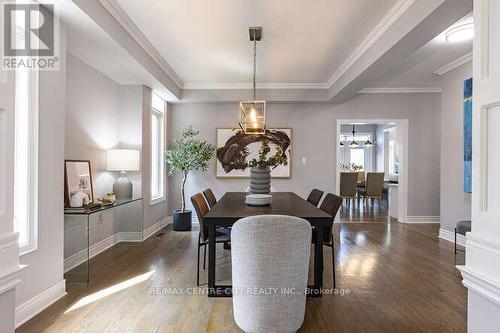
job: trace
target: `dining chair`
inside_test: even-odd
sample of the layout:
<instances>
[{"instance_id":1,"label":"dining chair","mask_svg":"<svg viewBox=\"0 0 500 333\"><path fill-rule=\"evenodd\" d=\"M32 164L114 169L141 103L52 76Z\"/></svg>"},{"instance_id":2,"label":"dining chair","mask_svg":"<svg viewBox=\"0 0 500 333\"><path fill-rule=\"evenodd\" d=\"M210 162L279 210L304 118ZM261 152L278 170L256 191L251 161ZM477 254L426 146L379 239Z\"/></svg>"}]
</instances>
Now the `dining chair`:
<instances>
[{"instance_id":1,"label":"dining chair","mask_svg":"<svg viewBox=\"0 0 500 333\"><path fill-rule=\"evenodd\" d=\"M357 173L351 172L342 172L340 176L340 195L343 199L347 199L348 206L350 209L350 200L354 200L356 198L357 190Z\"/></svg>"},{"instance_id":2,"label":"dining chair","mask_svg":"<svg viewBox=\"0 0 500 333\"><path fill-rule=\"evenodd\" d=\"M318 205L322 197L324 192L320 190L316 189L312 189L310 193L308 197L307 196L307 201L316 206Z\"/></svg>"},{"instance_id":3,"label":"dining chair","mask_svg":"<svg viewBox=\"0 0 500 333\"><path fill-rule=\"evenodd\" d=\"M197 286L199 286L199 273L200 251L201 246L205 247L204 248L203 269L205 269L206 257L206 247L208 244L208 227L204 225L204 217L209 210L209 208L202 194L198 193L191 197L191 201L194 208L198 217L200 228L198 240L198 244L197 269ZM228 243L231 239L230 231L224 228L218 228L216 231L215 243Z\"/></svg>"},{"instance_id":4,"label":"dining chair","mask_svg":"<svg viewBox=\"0 0 500 333\"><path fill-rule=\"evenodd\" d=\"M331 225L323 227L323 245L331 248L332 254L332 261L333 283L333 287L336 288L335 267L335 258L334 243L333 230L334 220L343 202L343 198L332 193L328 193L323 201L320 206L321 210L332 216L333 219ZM315 237L317 237L313 229L313 242Z\"/></svg>"},{"instance_id":5,"label":"dining chair","mask_svg":"<svg viewBox=\"0 0 500 333\"><path fill-rule=\"evenodd\" d=\"M232 259L233 313L236 324L245 332L296 332L303 324L305 312L307 282L309 266L311 231L311 226L309 222L301 218L281 215L258 215L241 219L233 225L232 234ZM259 293L259 290L275 292ZM288 290L296 292L283 292Z\"/></svg>"},{"instance_id":6,"label":"dining chair","mask_svg":"<svg viewBox=\"0 0 500 333\"><path fill-rule=\"evenodd\" d=\"M384 172L368 172L367 176L365 189L361 188L357 190L358 194L358 198L363 198L363 203L365 203L367 199L378 199L379 208L381 206L381 202L383 189L384 185Z\"/></svg>"},{"instance_id":7,"label":"dining chair","mask_svg":"<svg viewBox=\"0 0 500 333\"><path fill-rule=\"evenodd\" d=\"M210 188L208 188L203 191L203 195L205 198L208 204L210 209L217 203L217 200L213 192Z\"/></svg>"}]
</instances>

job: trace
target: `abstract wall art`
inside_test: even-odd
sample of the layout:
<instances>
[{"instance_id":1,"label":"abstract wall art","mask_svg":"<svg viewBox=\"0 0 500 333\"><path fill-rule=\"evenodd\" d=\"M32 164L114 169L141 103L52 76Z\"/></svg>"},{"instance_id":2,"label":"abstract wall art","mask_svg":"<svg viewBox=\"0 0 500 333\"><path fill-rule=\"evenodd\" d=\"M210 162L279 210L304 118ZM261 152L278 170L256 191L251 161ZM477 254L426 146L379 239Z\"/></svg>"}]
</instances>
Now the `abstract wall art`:
<instances>
[{"instance_id":1,"label":"abstract wall art","mask_svg":"<svg viewBox=\"0 0 500 333\"><path fill-rule=\"evenodd\" d=\"M268 140L271 150L269 155L275 154L278 148L285 154L288 161L287 165L279 165L275 168L271 170L271 177L276 178L289 178L291 173L291 154L292 132L291 128L277 128L267 129L265 134L245 134L241 129L233 129L223 128L217 130L216 175L221 178L249 178L250 174L250 168L248 164L250 160L258 156L262 140Z\"/></svg>"},{"instance_id":2,"label":"abstract wall art","mask_svg":"<svg viewBox=\"0 0 500 333\"><path fill-rule=\"evenodd\" d=\"M464 131L464 192L472 193L472 105L473 79L471 78L464 81L464 98L463 103L464 111L463 109L464 115L463 127Z\"/></svg>"}]
</instances>

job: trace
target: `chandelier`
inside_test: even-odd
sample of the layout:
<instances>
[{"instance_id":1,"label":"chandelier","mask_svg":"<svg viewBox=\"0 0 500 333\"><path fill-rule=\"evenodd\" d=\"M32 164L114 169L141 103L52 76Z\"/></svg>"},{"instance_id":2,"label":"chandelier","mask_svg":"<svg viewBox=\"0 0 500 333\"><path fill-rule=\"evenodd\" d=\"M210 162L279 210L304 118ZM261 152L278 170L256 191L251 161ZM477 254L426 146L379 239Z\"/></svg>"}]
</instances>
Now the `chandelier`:
<instances>
[{"instance_id":1,"label":"chandelier","mask_svg":"<svg viewBox=\"0 0 500 333\"><path fill-rule=\"evenodd\" d=\"M257 41L261 41L262 37L262 27L251 27L249 30L250 41L253 42L253 100L249 101L240 101L239 120L238 124L243 131L248 134L265 134L266 128L265 113L266 105L266 101L258 101L256 98L256 63Z\"/></svg>"}]
</instances>

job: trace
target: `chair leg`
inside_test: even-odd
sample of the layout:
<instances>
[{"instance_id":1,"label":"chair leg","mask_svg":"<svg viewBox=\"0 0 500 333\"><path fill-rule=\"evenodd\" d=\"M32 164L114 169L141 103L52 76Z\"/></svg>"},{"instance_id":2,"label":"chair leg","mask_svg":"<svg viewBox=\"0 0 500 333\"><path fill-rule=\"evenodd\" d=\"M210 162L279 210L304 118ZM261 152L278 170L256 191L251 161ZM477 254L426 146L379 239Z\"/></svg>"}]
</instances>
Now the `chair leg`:
<instances>
[{"instance_id":1,"label":"chair leg","mask_svg":"<svg viewBox=\"0 0 500 333\"><path fill-rule=\"evenodd\" d=\"M206 261L206 246L207 246L205 243L204 248L204 253L203 264L203 268L205 271Z\"/></svg>"},{"instance_id":2,"label":"chair leg","mask_svg":"<svg viewBox=\"0 0 500 333\"><path fill-rule=\"evenodd\" d=\"M200 257L200 244L198 241L198 249L197 253L198 251L197 262L197 286L201 285L199 283L199 270L200 266L199 268L200 263L199 265Z\"/></svg>"},{"instance_id":3,"label":"chair leg","mask_svg":"<svg viewBox=\"0 0 500 333\"><path fill-rule=\"evenodd\" d=\"M454 252L456 256L457 250L457 231L455 227L454 232Z\"/></svg>"},{"instance_id":4,"label":"chair leg","mask_svg":"<svg viewBox=\"0 0 500 333\"><path fill-rule=\"evenodd\" d=\"M335 255L334 246L334 242L332 242L332 264L333 280L333 287L335 290L336 286L335 269Z\"/></svg>"}]
</instances>

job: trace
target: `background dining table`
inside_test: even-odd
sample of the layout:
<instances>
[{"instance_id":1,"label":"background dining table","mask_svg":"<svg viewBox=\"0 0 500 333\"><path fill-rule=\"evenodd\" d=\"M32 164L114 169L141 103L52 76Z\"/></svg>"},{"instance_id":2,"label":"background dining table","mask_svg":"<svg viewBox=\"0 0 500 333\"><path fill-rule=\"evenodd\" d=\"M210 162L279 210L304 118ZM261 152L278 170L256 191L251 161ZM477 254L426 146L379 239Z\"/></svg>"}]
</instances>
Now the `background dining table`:
<instances>
[{"instance_id":1,"label":"background dining table","mask_svg":"<svg viewBox=\"0 0 500 333\"><path fill-rule=\"evenodd\" d=\"M303 218L309 222L317 235L313 237L314 245L314 284L308 287L308 296L313 296L320 297L323 286L323 226L328 226L333 223L334 218L302 198L293 192L273 192L271 205L262 207L250 206L245 203L245 196L249 193L241 192L226 192L217 203L204 217L204 225L208 227L209 241L208 282L208 297L232 297L232 289L230 285L216 285L215 269L216 251L215 236L217 227L230 227L238 220L245 217L257 215L288 215Z\"/></svg>"}]
</instances>

